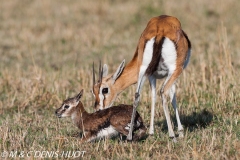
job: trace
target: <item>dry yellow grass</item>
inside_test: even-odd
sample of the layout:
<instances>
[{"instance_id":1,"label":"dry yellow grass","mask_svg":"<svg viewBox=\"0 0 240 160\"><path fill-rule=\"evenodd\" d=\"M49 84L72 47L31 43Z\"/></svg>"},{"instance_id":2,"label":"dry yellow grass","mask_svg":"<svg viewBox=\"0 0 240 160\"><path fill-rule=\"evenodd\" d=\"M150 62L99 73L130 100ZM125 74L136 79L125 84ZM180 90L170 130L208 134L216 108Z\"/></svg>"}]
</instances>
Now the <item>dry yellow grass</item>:
<instances>
[{"instance_id":1,"label":"dry yellow grass","mask_svg":"<svg viewBox=\"0 0 240 160\"><path fill-rule=\"evenodd\" d=\"M83 158L88 159L240 159L240 126L240 95L239 91L240 47L240 20L239 13L240 4L238 0L220 1L199 0L189 2L185 1L177 2L172 0L164 1L133 1L107 0L95 1L91 0L69 1L46 1L15 0L9 1L0 0L0 121L0 157L4 151L18 151L18 156L22 150L26 152L33 151L86 151ZM132 57L137 45L138 39L150 18L163 14L175 16L182 22L182 26L192 42L192 56L189 65L178 81L177 90L177 96L181 117L185 130L185 138L174 144L168 137L166 123L159 97L157 101L155 124L156 132L154 136L149 136L145 141L132 143L122 142L117 139L79 145L77 137L73 136L78 131L69 119L59 120L54 116L54 111L60 104L62 100L76 94L81 88L85 90L83 101L88 111L92 111L93 98L90 92L91 86L91 65L93 61L97 62L101 59L110 66L110 72L115 70L120 62L124 59L128 62ZM148 127L150 116L150 104L149 85L146 83L142 93L141 103L138 109ZM131 86L119 96L115 104L122 103L132 104L135 90L135 86ZM157 81L159 90L162 82ZM171 117L175 124L175 116Z\"/></svg>"}]
</instances>

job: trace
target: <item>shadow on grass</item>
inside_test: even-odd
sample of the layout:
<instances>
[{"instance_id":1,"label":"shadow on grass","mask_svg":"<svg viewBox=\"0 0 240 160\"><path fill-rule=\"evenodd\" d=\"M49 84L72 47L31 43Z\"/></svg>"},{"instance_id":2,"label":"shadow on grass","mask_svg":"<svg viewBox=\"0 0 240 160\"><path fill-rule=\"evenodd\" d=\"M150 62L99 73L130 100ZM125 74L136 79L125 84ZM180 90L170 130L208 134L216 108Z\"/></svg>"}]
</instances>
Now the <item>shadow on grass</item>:
<instances>
[{"instance_id":1,"label":"shadow on grass","mask_svg":"<svg viewBox=\"0 0 240 160\"><path fill-rule=\"evenodd\" d=\"M187 131L192 132L196 129L198 129L205 128L210 125L213 120L213 116L214 116L212 112L211 112L206 109L204 109L199 112L192 112L192 114L188 115L181 115L180 118L182 125L184 126L184 130L189 130ZM160 126L162 125L162 131L164 132L168 132L168 129L166 119L164 121L160 121L160 122L156 124ZM172 115L171 118L171 119L176 129L177 126L177 123L175 115L175 112L173 117Z\"/></svg>"}]
</instances>

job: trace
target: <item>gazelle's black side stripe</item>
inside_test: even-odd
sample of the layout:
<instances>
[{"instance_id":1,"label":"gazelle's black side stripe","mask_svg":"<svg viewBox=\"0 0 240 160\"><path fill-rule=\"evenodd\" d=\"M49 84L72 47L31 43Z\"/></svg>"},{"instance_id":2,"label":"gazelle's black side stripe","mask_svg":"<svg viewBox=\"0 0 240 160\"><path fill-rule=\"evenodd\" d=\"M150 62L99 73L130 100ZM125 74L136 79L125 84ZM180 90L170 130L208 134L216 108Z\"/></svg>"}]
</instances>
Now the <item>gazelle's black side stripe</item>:
<instances>
[{"instance_id":1,"label":"gazelle's black side stripe","mask_svg":"<svg viewBox=\"0 0 240 160\"><path fill-rule=\"evenodd\" d=\"M160 61L161 55L162 47L165 37L164 37L158 42L160 43L156 43L156 41L154 42L153 49L153 54L152 59L146 71L146 75L152 75L154 72L155 71L157 70L158 65Z\"/></svg>"}]
</instances>

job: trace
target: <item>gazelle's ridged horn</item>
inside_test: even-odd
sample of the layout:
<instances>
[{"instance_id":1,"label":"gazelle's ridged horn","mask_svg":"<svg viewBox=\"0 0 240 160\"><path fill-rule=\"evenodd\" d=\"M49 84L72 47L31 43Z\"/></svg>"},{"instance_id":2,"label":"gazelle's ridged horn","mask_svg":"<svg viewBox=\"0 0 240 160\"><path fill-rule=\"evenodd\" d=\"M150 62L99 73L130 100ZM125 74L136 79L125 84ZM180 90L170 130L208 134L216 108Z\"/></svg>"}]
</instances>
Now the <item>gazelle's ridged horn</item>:
<instances>
[{"instance_id":1,"label":"gazelle's ridged horn","mask_svg":"<svg viewBox=\"0 0 240 160\"><path fill-rule=\"evenodd\" d=\"M103 68L101 64L101 60L100 59L99 72L99 78L100 84L102 82L103 72Z\"/></svg>"},{"instance_id":2,"label":"gazelle's ridged horn","mask_svg":"<svg viewBox=\"0 0 240 160\"><path fill-rule=\"evenodd\" d=\"M92 67L93 71L92 75L93 73L93 87L95 84L95 76L94 67L94 63L93 61L93 66Z\"/></svg>"}]
</instances>

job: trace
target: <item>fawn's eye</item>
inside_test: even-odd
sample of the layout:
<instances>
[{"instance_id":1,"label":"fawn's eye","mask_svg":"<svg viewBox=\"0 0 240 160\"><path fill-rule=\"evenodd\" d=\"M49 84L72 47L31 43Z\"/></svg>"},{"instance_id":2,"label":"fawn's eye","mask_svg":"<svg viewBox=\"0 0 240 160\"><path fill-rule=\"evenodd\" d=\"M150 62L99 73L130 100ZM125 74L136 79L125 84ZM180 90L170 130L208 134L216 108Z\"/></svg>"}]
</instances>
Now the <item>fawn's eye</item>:
<instances>
[{"instance_id":1,"label":"fawn's eye","mask_svg":"<svg viewBox=\"0 0 240 160\"><path fill-rule=\"evenodd\" d=\"M102 94L107 94L108 92L108 88L103 88L102 90Z\"/></svg>"},{"instance_id":2,"label":"fawn's eye","mask_svg":"<svg viewBox=\"0 0 240 160\"><path fill-rule=\"evenodd\" d=\"M64 108L64 109L68 109L69 107L69 105L65 105Z\"/></svg>"}]
</instances>

